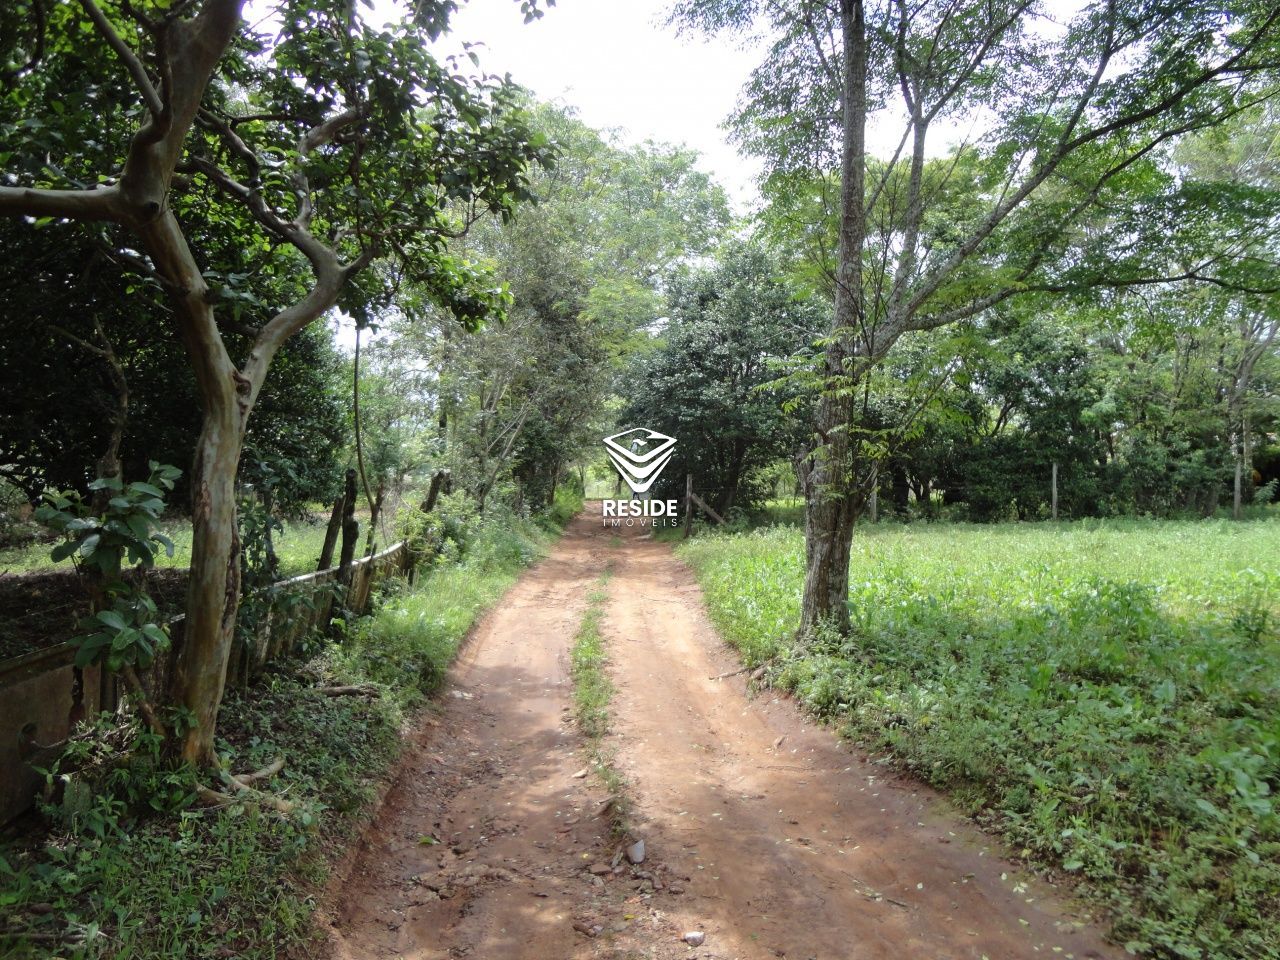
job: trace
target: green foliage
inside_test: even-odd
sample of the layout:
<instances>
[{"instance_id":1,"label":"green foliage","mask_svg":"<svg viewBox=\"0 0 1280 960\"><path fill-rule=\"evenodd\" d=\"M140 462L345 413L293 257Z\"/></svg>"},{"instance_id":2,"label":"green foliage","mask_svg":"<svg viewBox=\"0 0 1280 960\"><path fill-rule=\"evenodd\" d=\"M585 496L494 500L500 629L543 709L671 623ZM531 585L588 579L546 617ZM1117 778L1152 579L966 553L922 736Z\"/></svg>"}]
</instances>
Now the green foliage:
<instances>
[{"instance_id":1,"label":"green foliage","mask_svg":"<svg viewBox=\"0 0 1280 960\"><path fill-rule=\"evenodd\" d=\"M150 666L157 651L168 646L168 633L159 625L157 608L146 592L145 580L121 578L122 560L136 565L143 574L154 566L159 544L172 557L174 543L157 529L164 509L165 492L172 491L179 469L152 461L149 481L125 484L117 477L101 478L90 484L90 490L106 498L101 516L92 513L93 506L74 493L48 495L49 503L36 511L37 519L63 534L66 539L52 550L50 556L55 563L71 556L79 568L91 570L101 586L100 607L79 625L86 633L74 637L76 667L101 664L111 671Z\"/></svg>"},{"instance_id":2,"label":"green foliage","mask_svg":"<svg viewBox=\"0 0 1280 960\"><path fill-rule=\"evenodd\" d=\"M93 342L95 318L107 331L130 380L129 405L120 454L125 476L145 476L149 459L184 465L191 463L201 422L200 401L183 344L171 335L172 316L163 289L128 273L102 255L95 234L85 228L61 224L38 230L23 222L0 218L0 242L15 254L0 265L0 298L23 308L0 311L0 365L8 374L6 390L0 394L0 448L6 452L0 472L11 474L34 501L45 487L85 491L106 443L117 398L105 364L59 331ZM248 441L263 457L289 467L276 492L280 508L292 514L310 499L330 499L334 490L333 451L348 441L342 361L330 329L319 324L290 339L276 357L250 419ZM242 268L232 281L251 290L262 303L242 315L243 324L262 322L266 305L300 295L303 272L283 269L252 272ZM220 232L203 238L215 260L244 258L243 236ZM232 356L243 357L250 340L239 326L222 332ZM74 301L43 295L53 289L74 291ZM175 503L187 500L185 477L175 486Z\"/></svg>"},{"instance_id":3,"label":"green foliage","mask_svg":"<svg viewBox=\"0 0 1280 960\"><path fill-rule=\"evenodd\" d=\"M587 742L586 751L591 767L608 793L612 832L620 839L631 840L628 819L631 807L626 782L615 764L613 753L604 738L609 731L609 709L615 690L607 672L608 657L605 639L600 628L604 619L608 596L607 587L612 575L611 563L596 582L595 588L587 595L587 607L580 622L570 654L574 691L575 719Z\"/></svg>"},{"instance_id":4,"label":"green foliage","mask_svg":"<svg viewBox=\"0 0 1280 960\"><path fill-rule=\"evenodd\" d=\"M722 513L733 505L749 509L762 492L747 483L752 472L797 447L803 434L804 404L783 407L795 392L769 388L778 378L777 364L811 345L822 326L822 307L813 301L801 302L778 276L778 267L758 246L742 243L724 246L714 264L675 279L668 293L668 317L661 339L651 351L637 355L630 368L618 426L647 426L679 439L673 458L652 490L655 497L683 496L685 474L693 473L696 491Z\"/></svg>"},{"instance_id":5,"label":"green foliage","mask_svg":"<svg viewBox=\"0 0 1280 960\"><path fill-rule=\"evenodd\" d=\"M425 513L415 504L406 504L401 509L397 524L402 536L415 556L428 563L439 560L456 562L465 554L471 538L476 531L477 506L473 498L463 490L449 494L440 494L432 513Z\"/></svg>"},{"instance_id":6,"label":"green foliage","mask_svg":"<svg viewBox=\"0 0 1280 960\"><path fill-rule=\"evenodd\" d=\"M282 521L282 528L276 536L275 544L280 576L292 576L313 571L325 534L325 523L311 514L301 518ZM192 534L190 522L179 518L168 518L159 523L159 529L174 545L174 553L171 557L162 551L155 555L156 566L183 568L190 562ZM0 568L12 572L41 570L52 566L47 545L34 543L0 550Z\"/></svg>"},{"instance_id":7,"label":"green foliage","mask_svg":"<svg viewBox=\"0 0 1280 960\"><path fill-rule=\"evenodd\" d=\"M557 490L554 500L547 510L538 516L539 522L550 529L558 529L564 527L583 510L584 503L583 491L571 489L565 486L560 486Z\"/></svg>"},{"instance_id":8,"label":"green foliage","mask_svg":"<svg viewBox=\"0 0 1280 960\"><path fill-rule=\"evenodd\" d=\"M577 723L588 738L596 742L607 733L609 728L608 707L615 689L606 672L607 656L600 627L604 618L608 573L588 598L588 607L580 623L571 652L571 668L574 681L574 696Z\"/></svg>"},{"instance_id":9,"label":"green foliage","mask_svg":"<svg viewBox=\"0 0 1280 960\"><path fill-rule=\"evenodd\" d=\"M1113 915L1116 937L1142 955L1226 959L1272 956L1280 929L1280 824L1273 794L1280 783L1280 618L1280 561L1274 524L1128 522L1042 526L861 528L854 541L850 598L852 633L792 639L803 579L803 546L798 532L779 528L737 536L705 536L680 548L701 581L715 621L749 664L769 664L771 679L862 743L889 752L918 775L946 789L981 821L1001 829L1025 855L1080 875Z\"/></svg>"},{"instance_id":10,"label":"green foliage","mask_svg":"<svg viewBox=\"0 0 1280 960\"><path fill-rule=\"evenodd\" d=\"M483 259L510 291L512 301L501 326L492 324L463 338L417 286L400 294L401 316L388 323L392 335L370 346L370 367L385 389L388 435L412 430L418 439L411 450L423 462L449 464L457 481L486 509L493 502L520 512L539 513L582 456L593 455L607 426L610 397L627 357L649 344L648 332L662 314L661 284L689 258L710 251L729 218L724 192L697 166L693 151L659 144L626 147L615 136L590 129L568 109L527 101L532 125L559 150L554 171L533 171L529 185L540 200L509 223L493 217L474 224L466 240L466 252Z\"/></svg>"},{"instance_id":11,"label":"green foliage","mask_svg":"<svg viewBox=\"0 0 1280 960\"><path fill-rule=\"evenodd\" d=\"M105 578L117 577L124 560L153 567L159 545L171 556L174 548L171 540L157 529L165 506L164 498L181 472L177 468L150 461L151 474L147 482L134 482L124 485L118 477L99 478L88 485L91 492L103 491L110 495L100 516L93 514L93 506L75 492L47 494L48 503L37 509L35 518L66 537L49 555L55 563L71 557L77 565L97 570Z\"/></svg>"},{"instance_id":12,"label":"green foliage","mask_svg":"<svg viewBox=\"0 0 1280 960\"><path fill-rule=\"evenodd\" d=\"M154 602L144 594L131 592L123 596L115 596L110 607L98 611L81 623L81 629L94 631L74 638L76 646L75 665L81 668L94 664L101 664L114 673L126 667L145 668L151 664L157 651L167 648L169 639L166 630L157 623L158 615Z\"/></svg>"}]
</instances>

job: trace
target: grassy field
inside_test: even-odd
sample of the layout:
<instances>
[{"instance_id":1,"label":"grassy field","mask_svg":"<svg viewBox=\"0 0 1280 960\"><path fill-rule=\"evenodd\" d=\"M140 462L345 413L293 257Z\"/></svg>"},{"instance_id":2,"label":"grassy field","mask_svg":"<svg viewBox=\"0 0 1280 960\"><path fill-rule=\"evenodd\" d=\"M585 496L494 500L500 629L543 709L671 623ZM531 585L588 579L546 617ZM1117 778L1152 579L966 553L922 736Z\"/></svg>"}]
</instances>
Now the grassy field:
<instances>
[{"instance_id":1,"label":"grassy field","mask_svg":"<svg viewBox=\"0 0 1280 960\"><path fill-rule=\"evenodd\" d=\"M320 519L288 521L273 537L283 576L293 576L315 570L324 539L327 517ZM51 569L55 567L49 556L54 542L36 543L0 550L0 571L15 573ZM166 521L160 530L174 542L175 550L172 559L161 552L157 559L157 566L185 568L189 565L192 537L190 521L184 518ZM363 541L366 516L361 517L361 546ZM70 564L65 562L61 566L65 568Z\"/></svg>"},{"instance_id":2,"label":"grassy field","mask_svg":"<svg viewBox=\"0 0 1280 960\"><path fill-rule=\"evenodd\" d=\"M789 526L698 538L679 548L702 582L715 621L749 664L768 663L773 684L792 690L808 706L872 750L886 751L923 778L945 789L980 821L1002 830L1025 857L1084 878L1085 888L1111 910L1116 938L1136 954L1188 958L1280 957L1280 830L1274 793L1280 781L1280 523L1095 521L1066 524L881 526L860 528L855 539L850 590L853 634L794 639L803 573L803 536Z\"/></svg>"}]
</instances>

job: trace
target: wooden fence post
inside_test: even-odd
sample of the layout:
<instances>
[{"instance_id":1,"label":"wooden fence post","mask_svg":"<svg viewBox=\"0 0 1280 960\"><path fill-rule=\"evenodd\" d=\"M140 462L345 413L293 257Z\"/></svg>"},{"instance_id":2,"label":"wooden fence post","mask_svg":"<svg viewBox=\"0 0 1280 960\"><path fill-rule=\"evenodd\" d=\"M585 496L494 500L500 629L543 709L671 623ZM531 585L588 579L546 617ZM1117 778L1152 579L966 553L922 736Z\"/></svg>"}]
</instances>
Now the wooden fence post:
<instances>
[{"instance_id":1,"label":"wooden fence post","mask_svg":"<svg viewBox=\"0 0 1280 960\"><path fill-rule=\"evenodd\" d=\"M683 538L687 539L691 533L693 517L693 486L692 473L686 474L685 511Z\"/></svg>"},{"instance_id":2,"label":"wooden fence post","mask_svg":"<svg viewBox=\"0 0 1280 960\"><path fill-rule=\"evenodd\" d=\"M348 469L346 475L342 527L342 541L338 577L338 581L344 585L349 585L351 574L351 566L355 553L359 530L359 525L354 516L356 497L356 470Z\"/></svg>"},{"instance_id":3,"label":"wooden fence post","mask_svg":"<svg viewBox=\"0 0 1280 960\"><path fill-rule=\"evenodd\" d=\"M1054 521L1058 520L1058 464L1055 460L1052 464L1052 504L1051 508L1052 514L1052 518Z\"/></svg>"},{"instance_id":4,"label":"wooden fence post","mask_svg":"<svg viewBox=\"0 0 1280 960\"><path fill-rule=\"evenodd\" d=\"M317 572L330 568L333 564L333 557L342 524L343 511L345 500L345 493L339 495L334 502L317 568Z\"/></svg>"}]
</instances>

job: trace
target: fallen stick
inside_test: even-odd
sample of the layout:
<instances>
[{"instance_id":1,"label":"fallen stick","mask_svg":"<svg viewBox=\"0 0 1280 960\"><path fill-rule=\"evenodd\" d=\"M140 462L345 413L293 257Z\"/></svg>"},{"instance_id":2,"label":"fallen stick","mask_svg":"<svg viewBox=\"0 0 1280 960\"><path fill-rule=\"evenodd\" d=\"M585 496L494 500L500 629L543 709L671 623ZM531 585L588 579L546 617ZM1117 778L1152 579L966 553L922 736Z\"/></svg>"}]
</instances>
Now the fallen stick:
<instances>
[{"instance_id":1,"label":"fallen stick","mask_svg":"<svg viewBox=\"0 0 1280 960\"><path fill-rule=\"evenodd\" d=\"M265 767L251 773L231 776L232 780L245 787L259 780L269 779L281 771L285 765L285 758L281 756Z\"/></svg>"},{"instance_id":2,"label":"fallen stick","mask_svg":"<svg viewBox=\"0 0 1280 960\"><path fill-rule=\"evenodd\" d=\"M223 777L229 786L235 791L235 795L216 790L201 784L197 784L197 793L203 802L212 806L221 806L233 804L240 798L238 794L251 794L247 799L271 808L284 815L291 815L296 809L295 804L273 795L257 789L250 784L272 777L284 767L285 761L283 757L279 757L266 767L248 774L235 775L224 772Z\"/></svg>"},{"instance_id":3,"label":"fallen stick","mask_svg":"<svg viewBox=\"0 0 1280 960\"><path fill-rule=\"evenodd\" d=\"M716 681L747 673L753 669L752 667L744 667L744 668L714 676L708 678L709 680Z\"/></svg>"}]
</instances>

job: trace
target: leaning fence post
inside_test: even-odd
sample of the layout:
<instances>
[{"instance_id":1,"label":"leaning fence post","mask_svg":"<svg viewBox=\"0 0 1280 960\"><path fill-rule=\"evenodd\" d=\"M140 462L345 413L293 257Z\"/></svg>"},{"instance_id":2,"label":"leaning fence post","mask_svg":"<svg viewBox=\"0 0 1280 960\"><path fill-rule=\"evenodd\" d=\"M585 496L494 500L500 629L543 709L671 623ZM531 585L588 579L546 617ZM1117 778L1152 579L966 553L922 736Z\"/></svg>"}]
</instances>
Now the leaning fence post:
<instances>
[{"instance_id":1,"label":"leaning fence post","mask_svg":"<svg viewBox=\"0 0 1280 960\"><path fill-rule=\"evenodd\" d=\"M339 495L334 502L327 528L318 565L316 571L322 571L331 567L333 563L333 557L341 527L345 497L345 493Z\"/></svg>"}]
</instances>

